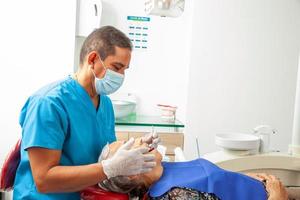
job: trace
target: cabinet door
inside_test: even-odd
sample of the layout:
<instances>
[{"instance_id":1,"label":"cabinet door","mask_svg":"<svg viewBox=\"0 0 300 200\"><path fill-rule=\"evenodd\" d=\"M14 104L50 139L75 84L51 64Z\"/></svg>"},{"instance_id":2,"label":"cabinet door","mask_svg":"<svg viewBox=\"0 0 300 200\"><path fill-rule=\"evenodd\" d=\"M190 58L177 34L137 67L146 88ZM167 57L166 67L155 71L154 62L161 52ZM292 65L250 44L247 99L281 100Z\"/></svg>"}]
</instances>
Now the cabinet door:
<instances>
[{"instance_id":1,"label":"cabinet door","mask_svg":"<svg viewBox=\"0 0 300 200\"><path fill-rule=\"evenodd\" d=\"M159 137L161 138L162 144L163 145L167 147L166 155L167 154L173 155L174 153L174 149L177 147L181 147L183 150L184 138L183 133L159 133Z\"/></svg>"},{"instance_id":2,"label":"cabinet door","mask_svg":"<svg viewBox=\"0 0 300 200\"><path fill-rule=\"evenodd\" d=\"M127 141L129 139L128 136L129 133L124 131L119 131L117 132L116 133L116 137L118 141Z\"/></svg>"},{"instance_id":3,"label":"cabinet door","mask_svg":"<svg viewBox=\"0 0 300 200\"><path fill-rule=\"evenodd\" d=\"M148 134L148 132L129 132L129 138L134 137L132 138L137 138L142 137L146 134Z\"/></svg>"}]
</instances>

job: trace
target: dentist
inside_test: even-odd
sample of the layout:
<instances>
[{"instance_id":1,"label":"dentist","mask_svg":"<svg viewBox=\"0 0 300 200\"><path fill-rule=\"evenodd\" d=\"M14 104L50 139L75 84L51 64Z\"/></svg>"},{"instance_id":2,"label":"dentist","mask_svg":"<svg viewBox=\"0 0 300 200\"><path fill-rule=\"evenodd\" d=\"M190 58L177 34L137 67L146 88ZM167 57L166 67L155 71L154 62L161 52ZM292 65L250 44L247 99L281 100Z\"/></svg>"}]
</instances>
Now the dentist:
<instances>
[{"instance_id":1,"label":"dentist","mask_svg":"<svg viewBox=\"0 0 300 200\"><path fill-rule=\"evenodd\" d=\"M155 166L154 155L147 154L149 147L130 149L134 142L132 138L122 146L112 158L98 163L98 158L104 146L116 140L114 116L111 100L106 96L116 91L123 84L125 72L128 68L131 58L132 44L125 34L111 26L105 26L94 31L87 37L81 49L80 56L80 65L78 71L72 76L45 86L29 97L21 112L19 122L22 128L21 159L15 177L13 196L14 200L28 199L33 200L73 200L80 199L79 191L89 186L94 185L107 178L121 175L126 176L148 172ZM158 135L149 135L143 140L154 148L159 141Z\"/></svg>"}]
</instances>

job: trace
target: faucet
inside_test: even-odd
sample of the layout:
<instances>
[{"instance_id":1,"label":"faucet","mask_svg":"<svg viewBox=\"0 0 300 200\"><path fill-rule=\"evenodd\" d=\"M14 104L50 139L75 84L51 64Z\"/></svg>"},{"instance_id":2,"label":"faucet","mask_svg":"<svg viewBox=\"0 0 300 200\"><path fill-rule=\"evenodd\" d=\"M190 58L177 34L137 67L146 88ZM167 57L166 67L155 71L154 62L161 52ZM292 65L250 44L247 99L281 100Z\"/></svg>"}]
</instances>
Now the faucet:
<instances>
[{"instance_id":1,"label":"faucet","mask_svg":"<svg viewBox=\"0 0 300 200\"><path fill-rule=\"evenodd\" d=\"M258 135L258 136L260 139L260 152L262 153L266 153L270 151L270 140L271 134L273 134L277 133L277 130L273 129L271 126L267 125L260 125L254 128L254 134Z\"/></svg>"}]
</instances>

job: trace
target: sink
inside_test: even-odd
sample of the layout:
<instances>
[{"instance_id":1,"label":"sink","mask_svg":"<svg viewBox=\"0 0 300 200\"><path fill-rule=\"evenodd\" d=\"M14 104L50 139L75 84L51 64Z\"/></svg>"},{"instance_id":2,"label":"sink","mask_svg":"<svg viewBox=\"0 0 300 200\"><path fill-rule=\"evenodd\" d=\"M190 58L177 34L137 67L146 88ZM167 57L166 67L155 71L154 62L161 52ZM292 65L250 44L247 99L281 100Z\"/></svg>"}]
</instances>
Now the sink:
<instances>
[{"instance_id":1,"label":"sink","mask_svg":"<svg viewBox=\"0 0 300 200\"><path fill-rule=\"evenodd\" d=\"M249 134L237 133L228 133L224 134L217 134L215 138L216 145L217 145L227 150L235 150L239 151L254 150L258 150L259 148L260 142L260 138L257 136Z\"/></svg>"},{"instance_id":2,"label":"sink","mask_svg":"<svg viewBox=\"0 0 300 200\"><path fill-rule=\"evenodd\" d=\"M129 101L121 100L112 100L112 103L114 111L115 118L120 118L125 117L135 112L136 104L137 103Z\"/></svg>"}]
</instances>

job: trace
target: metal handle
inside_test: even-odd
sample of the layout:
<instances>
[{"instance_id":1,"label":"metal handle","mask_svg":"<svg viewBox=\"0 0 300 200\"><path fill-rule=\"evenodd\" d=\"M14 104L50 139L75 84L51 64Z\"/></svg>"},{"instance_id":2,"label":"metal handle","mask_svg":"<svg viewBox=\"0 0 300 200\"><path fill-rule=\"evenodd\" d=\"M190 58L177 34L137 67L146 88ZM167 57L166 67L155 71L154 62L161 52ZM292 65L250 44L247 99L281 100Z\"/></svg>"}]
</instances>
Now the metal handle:
<instances>
[{"instance_id":1,"label":"metal handle","mask_svg":"<svg viewBox=\"0 0 300 200\"><path fill-rule=\"evenodd\" d=\"M94 4L95 14L95 16L98 16L98 11L97 6L98 5Z\"/></svg>"}]
</instances>

